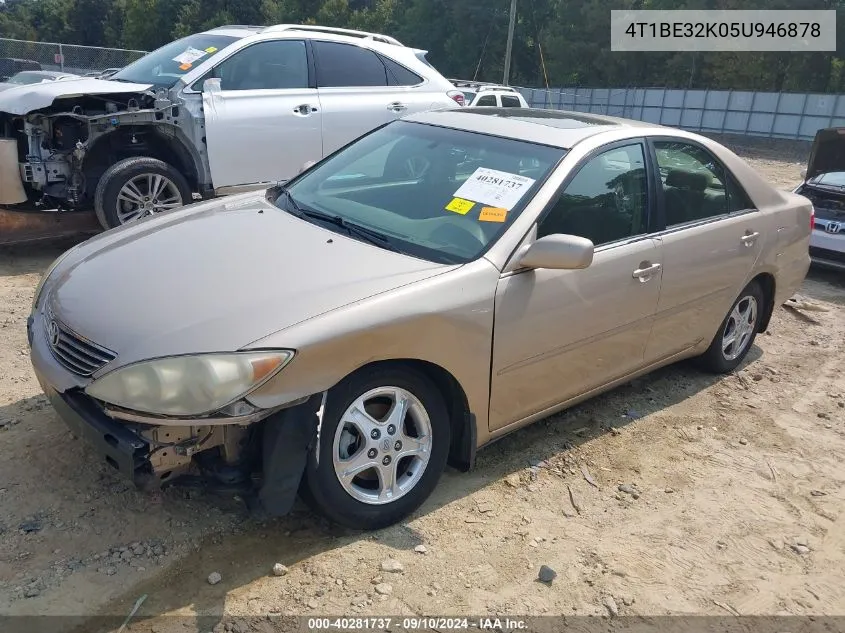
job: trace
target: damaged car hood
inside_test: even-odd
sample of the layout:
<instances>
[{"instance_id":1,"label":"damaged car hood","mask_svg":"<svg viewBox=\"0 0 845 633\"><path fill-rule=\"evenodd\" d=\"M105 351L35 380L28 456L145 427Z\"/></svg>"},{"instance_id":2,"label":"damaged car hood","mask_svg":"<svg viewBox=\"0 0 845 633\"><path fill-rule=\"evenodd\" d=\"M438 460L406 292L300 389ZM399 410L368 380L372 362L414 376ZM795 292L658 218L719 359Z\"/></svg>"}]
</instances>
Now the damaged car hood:
<instances>
[{"instance_id":1,"label":"damaged car hood","mask_svg":"<svg viewBox=\"0 0 845 633\"><path fill-rule=\"evenodd\" d=\"M22 85L10 90L3 91L0 95L0 111L16 115L21 115L50 106L57 99L91 95L101 95L135 93L142 93L152 88L153 84L140 84L89 78L82 78L57 81L53 81L29 85Z\"/></svg>"},{"instance_id":2,"label":"damaged car hood","mask_svg":"<svg viewBox=\"0 0 845 633\"><path fill-rule=\"evenodd\" d=\"M260 192L228 201L220 200L191 207L104 233L83 244L56 268L45 288L46 304L57 319L83 337L115 352L118 357L109 369L140 360L173 354L234 351L270 334L341 307L447 271L456 266L436 264L380 248L300 219L270 204Z\"/></svg>"}]
</instances>

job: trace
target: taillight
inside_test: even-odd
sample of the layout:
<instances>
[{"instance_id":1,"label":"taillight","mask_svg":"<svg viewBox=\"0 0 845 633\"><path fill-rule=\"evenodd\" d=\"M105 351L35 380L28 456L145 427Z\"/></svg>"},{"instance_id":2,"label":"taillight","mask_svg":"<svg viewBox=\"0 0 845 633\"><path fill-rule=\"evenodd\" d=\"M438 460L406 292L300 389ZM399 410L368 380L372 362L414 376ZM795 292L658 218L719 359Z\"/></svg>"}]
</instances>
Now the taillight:
<instances>
[{"instance_id":1,"label":"taillight","mask_svg":"<svg viewBox=\"0 0 845 633\"><path fill-rule=\"evenodd\" d=\"M815 211L813 206L811 206L810 223L811 232L814 228L815 222Z\"/></svg>"},{"instance_id":2,"label":"taillight","mask_svg":"<svg viewBox=\"0 0 845 633\"><path fill-rule=\"evenodd\" d=\"M451 98L457 103L461 106L464 106L466 101L463 92L459 91L450 91L446 94Z\"/></svg>"}]
</instances>

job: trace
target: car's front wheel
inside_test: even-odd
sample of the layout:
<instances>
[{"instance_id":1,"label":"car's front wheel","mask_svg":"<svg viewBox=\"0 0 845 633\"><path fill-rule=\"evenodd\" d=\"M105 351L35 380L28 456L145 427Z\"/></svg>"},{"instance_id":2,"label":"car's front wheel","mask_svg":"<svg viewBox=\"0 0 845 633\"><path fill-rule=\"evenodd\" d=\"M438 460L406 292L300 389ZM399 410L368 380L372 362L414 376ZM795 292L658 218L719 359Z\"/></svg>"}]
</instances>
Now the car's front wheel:
<instances>
[{"instance_id":1,"label":"car's front wheel","mask_svg":"<svg viewBox=\"0 0 845 633\"><path fill-rule=\"evenodd\" d=\"M135 157L121 160L110 167L100 178L95 193L95 211L102 226L107 229L114 228L153 214L175 209L192 202L191 189L186 179L177 169L165 162L151 157Z\"/></svg>"},{"instance_id":2,"label":"car's front wheel","mask_svg":"<svg viewBox=\"0 0 845 633\"><path fill-rule=\"evenodd\" d=\"M310 454L302 487L303 498L316 510L337 523L356 529L378 529L398 522L416 510L432 492L446 464L450 441L450 423L445 402L437 388L424 374L409 368L398 366L361 371L344 380L329 392L323 418L317 454Z\"/></svg>"},{"instance_id":3,"label":"car's front wheel","mask_svg":"<svg viewBox=\"0 0 845 633\"><path fill-rule=\"evenodd\" d=\"M763 290L758 282L752 281L743 290L730 309L708 349L698 360L701 367L714 373L727 373L734 370L744 359L752 346L761 323L765 303Z\"/></svg>"}]
</instances>

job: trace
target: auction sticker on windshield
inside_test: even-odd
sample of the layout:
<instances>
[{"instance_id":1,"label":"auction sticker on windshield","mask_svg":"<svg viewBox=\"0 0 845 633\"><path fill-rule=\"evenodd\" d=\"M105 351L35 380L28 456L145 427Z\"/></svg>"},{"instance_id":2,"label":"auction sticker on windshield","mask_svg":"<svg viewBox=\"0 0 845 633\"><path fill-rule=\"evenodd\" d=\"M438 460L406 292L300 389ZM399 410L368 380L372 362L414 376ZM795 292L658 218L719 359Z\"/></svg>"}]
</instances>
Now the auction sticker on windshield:
<instances>
[{"instance_id":1,"label":"auction sticker on windshield","mask_svg":"<svg viewBox=\"0 0 845 633\"><path fill-rule=\"evenodd\" d=\"M205 51L201 50L192 47L188 47L183 53L172 59L176 62L183 65L187 64L190 65L209 54Z\"/></svg>"},{"instance_id":2,"label":"auction sticker on windshield","mask_svg":"<svg viewBox=\"0 0 845 633\"><path fill-rule=\"evenodd\" d=\"M519 175L487 168L478 168L463 184L454 194L454 197L476 201L502 209L509 210L515 206L535 182L536 180Z\"/></svg>"},{"instance_id":3,"label":"auction sticker on windshield","mask_svg":"<svg viewBox=\"0 0 845 633\"><path fill-rule=\"evenodd\" d=\"M446 210L463 215L467 214L475 205L475 202L455 197L445 208Z\"/></svg>"},{"instance_id":4,"label":"auction sticker on windshield","mask_svg":"<svg viewBox=\"0 0 845 633\"><path fill-rule=\"evenodd\" d=\"M488 222L495 222L502 223L506 221L508 212L505 208L483 207L479 215L479 221Z\"/></svg>"}]
</instances>

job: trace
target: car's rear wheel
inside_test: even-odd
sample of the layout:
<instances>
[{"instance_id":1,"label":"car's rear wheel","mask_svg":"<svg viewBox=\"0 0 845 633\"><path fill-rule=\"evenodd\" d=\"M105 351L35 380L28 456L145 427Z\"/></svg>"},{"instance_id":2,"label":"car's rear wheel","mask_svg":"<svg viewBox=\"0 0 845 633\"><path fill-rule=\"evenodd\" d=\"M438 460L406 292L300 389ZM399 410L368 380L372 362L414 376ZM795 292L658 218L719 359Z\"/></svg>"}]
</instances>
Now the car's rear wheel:
<instances>
[{"instance_id":1,"label":"car's rear wheel","mask_svg":"<svg viewBox=\"0 0 845 633\"><path fill-rule=\"evenodd\" d=\"M317 455L310 454L302 487L303 498L316 510L335 522L356 529L378 529L398 522L418 508L432 492L445 466L450 442L450 423L444 399L434 384L424 375L412 369L397 366L392 368L365 370L347 378L329 392L323 418Z\"/></svg>"},{"instance_id":2,"label":"car's rear wheel","mask_svg":"<svg viewBox=\"0 0 845 633\"><path fill-rule=\"evenodd\" d=\"M753 344L760 326L765 300L763 291L759 283L752 281L743 290L730 309L708 349L698 360L701 367L714 373L727 373L734 370L745 358Z\"/></svg>"},{"instance_id":3,"label":"car's rear wheel","mask_svg":"<svg viewBox=\"0 0 845 633\"><path fill-rule=\"evenodd\" d=\"M102 226L107 229L123 225L153 214L175 209L191 202L191 190L186 178L172 166L158 159L147 157L137 157L121 160L110 167L100 178L95 194L95 211Z\"/></svg>"}]
</instances>

